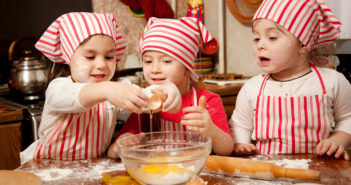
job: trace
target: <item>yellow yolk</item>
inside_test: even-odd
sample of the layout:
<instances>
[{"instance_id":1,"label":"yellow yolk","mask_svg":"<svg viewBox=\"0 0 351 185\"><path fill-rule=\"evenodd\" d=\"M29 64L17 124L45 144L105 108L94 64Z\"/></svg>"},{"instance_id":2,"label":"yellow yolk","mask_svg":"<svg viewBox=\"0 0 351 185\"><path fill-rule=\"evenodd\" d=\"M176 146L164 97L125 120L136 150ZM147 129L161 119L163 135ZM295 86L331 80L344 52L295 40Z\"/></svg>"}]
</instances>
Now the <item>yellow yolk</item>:
<instances>
[{"instance_id":1,"label":"yellow yolk","mask_svg":"<svg viewBox=\"0 0 351 185\"><path fill-rule=\"evenodd\" d=\"M187 173L191 173L191 170L184 168L179 167L178 165L170 164L157 164L153 165L143 165L137 170L141 173L152 174L157 174L161 176L168 175L166 174L173 173L180 174ZM176 158L150 158L146 159L148 162L152 161L156 161L161 162L159 161L166 162L164 161L170 162L174 162L178 160L180 160Z\"/></svg>"},{"instance_id":2,"label":"yellow yolk","mask_svg":"<svg viewBox=\"0 0 351 185\"><path fill-rule=\"evenodd\" d=\"M193 168L183 167L182 165L171 163L173 164L163 164L161 163L168 162L175 162L179 161L179 157L173 157L175 158L170 157L172 158L151 158L145 159L148 163L152 162L149 164L141 165L133 174L126 168L129 174L138 182L142 184L143 184L144 181L146 184L152 184L155 182L159 181L161 179L172 179L176 178L178 180L182 181L182 179L188 179L194 173L192 169Z\"/></svg>"},{"instance_id":3,"label":"yellow yolk","mask_svg":"<svg viewBox=\"0 0 351 185\"><path fill-rule=\"evenodd\" d=\"M143 165L139 170L139 172L143 173L152 174L157 174L161 176L168 175L166 174L173 173L179 174L184 173L190 173L192 172L188 169L184 168L180 168L179 166L175 165Z\"/></svg>"}]
</instances>

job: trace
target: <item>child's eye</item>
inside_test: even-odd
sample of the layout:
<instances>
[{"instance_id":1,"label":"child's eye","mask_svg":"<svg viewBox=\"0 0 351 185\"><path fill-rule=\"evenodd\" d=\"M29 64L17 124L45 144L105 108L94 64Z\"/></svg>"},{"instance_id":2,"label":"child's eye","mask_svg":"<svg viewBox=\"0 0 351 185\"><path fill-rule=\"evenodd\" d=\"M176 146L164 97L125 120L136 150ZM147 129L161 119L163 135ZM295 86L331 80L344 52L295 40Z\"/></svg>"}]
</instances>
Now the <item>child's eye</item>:
<instances>
[{"instance_id":1,"label":"child's eye","mask_svg":"<svg viewBox=\"0 0 351 185\"><path fill-rule=\"evenodd\" d=\"M277 37L269 37L270 40L277 40Z\"/></svg>"},{"instance_id":2,"label":"child's eye","mask_svg":"<svg viewBox=\"0 0 351 185\"><path fill-rule=\"evenodd\" d=\"M86 59L90 60L94 60L95 58L95 56L85 56Z\"/></svg>"},{"instance_id":3,"label":"child's eye","mask_svg":"<svg viewBox=\"0 0 351 185\"><path fill-rule=\"evenodd\" d=\"M146 64L151 63L152 63L152 60L143 60L143 63L148 63Z\"/></svg>"},{"instance_id":4,"label":"child's eye","mask_svg":"<svg viewBox=\"0 0 351 185\"><path fill-rule=\"evenodd\" d=\"M105 59L108 60L113 60L115 58L112 56L106 56Z\"/></svg>"},{"instance_id":5,"label":"child's eye","mask_svg":"<svg viewBox=\"0 0 351 185\"><path fill-rule=\"evenodd\" d=\"M167 64L172 62L172 60L167 59L163 60L164 63L168 63Z\"/></svg>"},{"instance_id":6,"label":"child's eye","mask_svg":"<svg viewBox=\"0 0 351 185\"><path fill-rule=\"evenodd\" d=\"M257 42L261 39L257 38L254 38L253 41L255 42Z\"/></svg>"}]
</instances>

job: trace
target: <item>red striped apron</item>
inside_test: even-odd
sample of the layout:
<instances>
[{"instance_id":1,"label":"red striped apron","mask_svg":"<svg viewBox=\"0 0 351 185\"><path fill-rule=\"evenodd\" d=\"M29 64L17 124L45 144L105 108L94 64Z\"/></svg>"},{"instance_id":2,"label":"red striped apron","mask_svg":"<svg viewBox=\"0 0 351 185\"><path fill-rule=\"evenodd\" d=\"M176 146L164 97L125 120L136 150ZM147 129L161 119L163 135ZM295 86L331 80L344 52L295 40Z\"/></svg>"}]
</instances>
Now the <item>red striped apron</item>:
<instances>
[{"instance_id":1,"label":"red striped apron","mask_svg":"<svg viewBox=\"0 0 351 185\"><path fill-rule=\"evenodd\" d=\"M184 126L180 123L178 123L173 121L167 120L161 118L160 120L161 122L161 129L159 130L164 131L186 131L186 126ZM193 105L196 106L197 106L197 95L196 91L194 87L192 87L193 95Z\"/></svg>"},{"instance_id":2,"label":"red striped apron","mask_svg":"<svg viewBox=\"0 0 351 185\"><path fill-rule=\"evenodd\" d=\"M162 140L162 144L163 143L166 145L156 146L155 149L172 149L177 148L182 146L179 145L174 145L174 143L179 143L179 140L186 140L187 138L186 134L182 135L183 134L178 134L168 133L170 134L166 134ZM186 126L184 126L180 123L169 120L166 120L162 118L160 118L161 126L160 131L174 131L185 132L186 130ZM197 106L197 94L195 88L192 88L193 94L193 105L196 106Z\"/></svg>"},{"instance_id":3,"label":"red striped apron","mask_svg":"<svg viewBox=\"0 0 351 185\"><path fill-rule=\"evenodd\" d=\"M327 109L327 100L325 87L323 81L319 72L315 66L311 67L316 73L323 90L322 94L303 96L271 96L263 94L263 90L270 75L266 75L261 85L257 100L255 115L255 123L254 127L255 132L253 138L255 138L257 142L256 146L260 154L284 154L307 153L314 153L316 145L323 139L328 138L331 128L326 111Z\"/></svg>"},{"instance_id":4,"label":"red striped apron","mask_svg":"<svg viewBox=\"0 0 351 185\"><path fill-rule=\"evenodd\" d=\"M64 160L86 159L93 158L100 156L107 148L109 146L112 135L110 129L114 130L115 123L107 123L106 115L108 115L106 111L114 111L113 108L105 108L106 102L95 105L89 110L83 113L73 114L67 114L55 123L59 125L56 129L53 129L46 134L38 143L36 151L36 158L44 158Z\"/></svg>"}]
</instances>

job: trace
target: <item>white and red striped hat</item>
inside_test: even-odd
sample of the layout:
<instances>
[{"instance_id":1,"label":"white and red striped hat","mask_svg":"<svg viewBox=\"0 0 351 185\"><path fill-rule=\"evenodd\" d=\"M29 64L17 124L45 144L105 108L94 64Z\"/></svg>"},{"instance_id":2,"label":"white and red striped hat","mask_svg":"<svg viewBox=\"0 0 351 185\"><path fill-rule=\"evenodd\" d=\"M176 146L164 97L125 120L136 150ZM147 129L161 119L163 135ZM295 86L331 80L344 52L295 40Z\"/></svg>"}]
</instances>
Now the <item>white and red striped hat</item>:
<instances>
[{"instance_id":1,"label":"white and red striped hat","mask_svg":"<svg viewBox=\"0 0 351 185\"><path fill-rule=\"evenodd\" d=\"M253 18L253 21L260 18L272 20L280 25L290 32L305 45L308 50L310 51L314 49L331 43L336 40L338 32L340 34L340 28L341 24L332 12L322 0L264 0L261 5L256 12Z\"/></svg>"},{"instance_id":2,"label":"white and red striped hat","mask_svg":"<svg viewBox=\"0 0 351 185\"><path fill-rule=\"evenodd\" d=\"M54 62L60 63L64 63L68 64L70 61L72 56L77 48L84 40L93 35L98 34L102 34L107 35L111 37L115 40L116 49L117 53L117 62L120 60L124 53L126 48L125 43L118 29L118 25L116 24L114 16L111 14L102 14L82 12L73 12L62 15L51 24L38 41L35 46L39 50L47 57Z\"/></svg>"},{"instance_id":3,"label":"white and red striped hat","mask_svg":"<svg viewBox=\"0 0 351 185\"><path fill-rule=\"evenodd\" d=\"M209 42L213 38L203 24L198 19L190 17L185 17L178 19L160 19L153 17L149 19L139 44L138 48L138 52L142 55L145 51L150 50L159 51L168 55L176 59L184 64L186 68L191 71L191 80L196 83L199 79L199 75L194 71L195 59L199 50L200 44Z\"/></svg>"}]
</instances>

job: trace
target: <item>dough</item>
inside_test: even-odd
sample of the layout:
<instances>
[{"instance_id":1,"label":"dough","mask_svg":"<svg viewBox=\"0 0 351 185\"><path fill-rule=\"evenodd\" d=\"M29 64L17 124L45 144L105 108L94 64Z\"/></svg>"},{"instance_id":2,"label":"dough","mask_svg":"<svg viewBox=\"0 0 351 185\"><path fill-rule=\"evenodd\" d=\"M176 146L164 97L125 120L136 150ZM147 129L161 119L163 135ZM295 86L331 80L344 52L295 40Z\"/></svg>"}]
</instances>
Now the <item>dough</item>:
<instances>
[{"instance_id":1,"label":"dough","mask_svg":"<svg viewBox=\"0 0 351 185\"><path fill-rule=\"evenodd\" d=\"M41 179L37 176L31 173L19 171L7 170L0 170L0 184L3 185L17 185L21 184L32 185L41 185L42 183Z\"/></svg>"}]
</instances>

